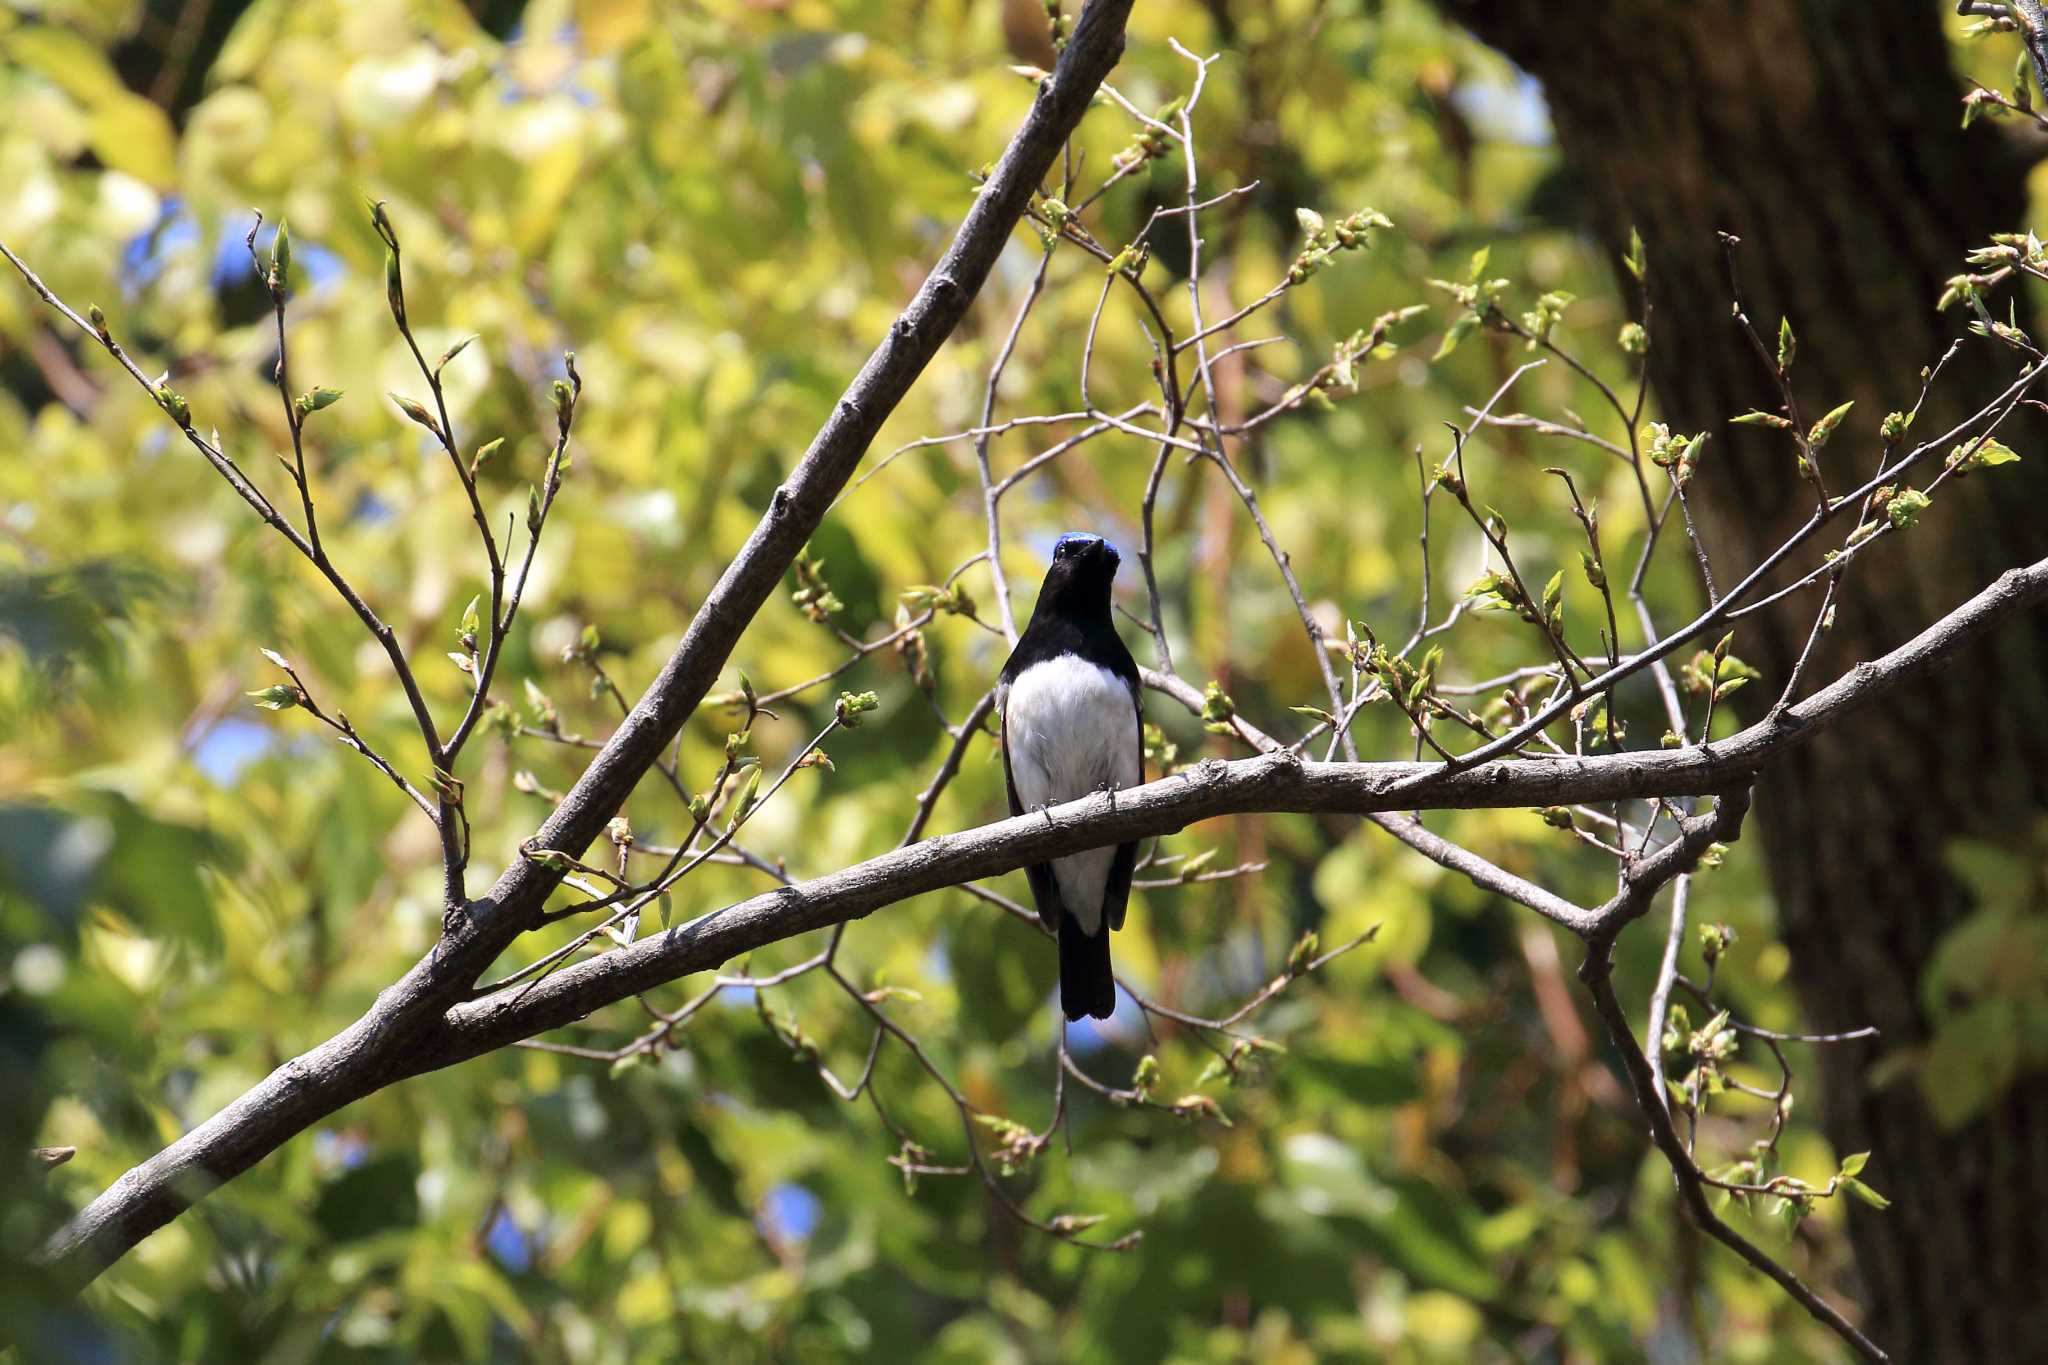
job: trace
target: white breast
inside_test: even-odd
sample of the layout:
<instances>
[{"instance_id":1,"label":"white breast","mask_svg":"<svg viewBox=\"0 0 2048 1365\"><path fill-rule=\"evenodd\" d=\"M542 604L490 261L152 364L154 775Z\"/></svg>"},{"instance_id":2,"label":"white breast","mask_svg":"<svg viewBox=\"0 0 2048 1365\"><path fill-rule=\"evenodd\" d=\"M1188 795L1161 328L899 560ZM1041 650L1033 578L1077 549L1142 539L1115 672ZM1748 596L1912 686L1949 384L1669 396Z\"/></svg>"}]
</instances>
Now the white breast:
<instances>
[{"instance_id":1,"label":"white breast","mask_svg":"<svg viewBox=\"0 0 2048 1365\"><path fill-rule=\"evenodd\" d=\"M1070 654L1027 667L1010 685L1004 707L1005 739L1018 798L1027 810L1063 803L1108 787L1134 787L1143 781L1137 711L1129 688L1115 673ZM1097 932L1114 848L1110 846L1054 860L1053 867L1062 900L1088 933Z\"/></svg>"}]
</instances>

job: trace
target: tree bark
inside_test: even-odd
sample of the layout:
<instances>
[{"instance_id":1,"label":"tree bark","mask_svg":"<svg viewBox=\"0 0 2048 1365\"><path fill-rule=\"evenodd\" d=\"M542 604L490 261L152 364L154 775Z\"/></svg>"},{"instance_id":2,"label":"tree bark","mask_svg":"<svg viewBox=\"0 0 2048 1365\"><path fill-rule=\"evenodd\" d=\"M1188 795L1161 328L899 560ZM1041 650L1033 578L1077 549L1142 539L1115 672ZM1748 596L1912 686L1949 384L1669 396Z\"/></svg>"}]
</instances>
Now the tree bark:
<instances>
[{"instance_id":1,"label":"tree bark","mask_svg":"<svg viewBox=\"0 0 2048 1365\"><path fill-rule=\"evenodd\" d=\"M1593 0L1563 8L1543 0L1442 0L1446 10L1543 82L1579 211L1617 257L1635 225L1651 259L1652 386L1674 429L1714 433L1696 484L1715 560L1732 570L1753 563L1813 507L1783 434L1723 425L1731 414L1777 407L1772 380L1733 322L1719 229L1739 234L1744 305L1767 338L1785 314L1799 337L1794 383L1806 420L1854 398L1857 411L1822 456L1836 488L1870 473L1878 417L1911 406L1920 378L1965 323L1932 311L1943 282L1990 233L2024 227L2023 163L1999 128L1963 131L1937 5L1836 0ZM1965 665L1886 701L1873 725L1808 744L1761 786L1755 813L1802 1002L1814 1028L1880 1027L1882 1043L1821 1050L1823 1125L1840 1151L1873 1149L1870 1176L1895 1202L1888 1212L1851 1205L1850 1232L1864 1283L1857 1292L1872 1336L1901 1360L2048 1359L2048 1232L2048 1092L2015 1084L1957 1132L1939 1128L1910 1075L1880 1087L1868 1075L1878 1056L1914 1050L1930 1035L1919 986L1935 946L1974 906L1944 860L1956 838L2010 839L2048 805L2048 618L2038 611L1977 646ZM1943 494L1921 527L1853 572L1811 677L1828 678L1853 659L1872 657L2006 568L2041 553L2048 450ZM1739 645L1767 674L1742 700L1767 706L1805 641L1817 600L1803 593ZM1913 435L1937 434L2012 363L1973 339L1944 376Z\"/></svg>"}]
</instances>

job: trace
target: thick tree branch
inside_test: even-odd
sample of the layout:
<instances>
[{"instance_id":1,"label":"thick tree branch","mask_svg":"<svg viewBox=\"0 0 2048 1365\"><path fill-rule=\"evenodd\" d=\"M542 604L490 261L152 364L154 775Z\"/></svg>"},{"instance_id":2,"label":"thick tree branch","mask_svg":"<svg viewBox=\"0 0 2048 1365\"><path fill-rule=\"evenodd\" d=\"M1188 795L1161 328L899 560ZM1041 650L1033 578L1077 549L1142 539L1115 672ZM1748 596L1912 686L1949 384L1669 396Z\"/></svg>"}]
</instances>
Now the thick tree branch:
<instances>
[{"instance_id":1,"label":"thick tree branch","mask_svg":"<svg viewBox=\"0 0 2048 1365\"><path fill-rule=\"evenodd\" d=\"M1232 762L1209 761L1137 788L1088 798L905 847L812 881L782 887L557 973L537 987L457 1005L445 1018L447 1032L418 1056L421 1072L464 1059L582 1017L602 1006L797 934L860 917L890 903L1084 849L1170 833L1198 819L1243 812L1393 813L1418 808L1494 808L1592 803L1633 798L1718 795L1715 811L1683 822L1680 837L1637 862L1614 898L1595 911L1560 903L1544 913L1582 937L1602 960L1617 931L1647 909L1649 893L1696 862L1709 841L1731 837L1747 805L1748 785L1765 765L1849 713L1941 666L1972 640L2024 607L2048 598L2048 559L2005 575L1941 621L1882 659L1865 663L1782 715L1710 745L1589 757L1501 760L1462 770L1431 763L1310 763L1287 750Z\"/></svg>"}]
</instances>

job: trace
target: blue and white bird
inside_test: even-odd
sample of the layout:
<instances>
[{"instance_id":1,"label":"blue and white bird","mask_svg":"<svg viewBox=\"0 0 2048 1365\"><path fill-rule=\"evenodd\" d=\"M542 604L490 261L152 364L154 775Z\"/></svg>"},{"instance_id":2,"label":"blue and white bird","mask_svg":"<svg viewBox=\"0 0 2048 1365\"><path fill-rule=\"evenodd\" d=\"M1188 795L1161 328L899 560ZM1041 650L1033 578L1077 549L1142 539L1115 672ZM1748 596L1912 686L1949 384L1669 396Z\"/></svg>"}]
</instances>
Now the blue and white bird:
<instances>
[{"instance_id":1,"label":"blue and white bird","mask_svg":"<svg viewBox=\"0 0 2048 1365\"><path fill-rule=\"evenodd\" d=\"M1143 745L1138 668L1112 623L1110 591L1121 556L1111 543L1094 534L1068 533L1058 539L1031 618L1000 674L997 697L1011 814L1040 810L1099 791L1138 786L1143 782ZM1061 1004L1067 1019L1110 1017L1116 1003L1108 936L1124 922L1137 847L1134 842L1074 854L1025 868L1041 920L1058 936Z\"/></svg>"}]
</instances>

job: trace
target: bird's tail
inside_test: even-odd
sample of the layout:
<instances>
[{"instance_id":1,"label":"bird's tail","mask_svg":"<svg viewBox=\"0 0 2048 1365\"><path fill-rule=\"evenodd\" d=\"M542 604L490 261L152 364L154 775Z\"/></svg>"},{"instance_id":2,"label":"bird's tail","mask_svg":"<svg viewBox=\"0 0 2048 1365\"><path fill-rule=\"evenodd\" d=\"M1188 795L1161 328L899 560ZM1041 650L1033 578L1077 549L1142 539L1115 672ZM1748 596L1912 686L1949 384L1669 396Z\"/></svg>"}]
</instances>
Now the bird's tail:
<instances>
[{"instance_id":1,"label":"bird's tail","mask_svg":"<svg viewBox=\"0 0 2048 1365\"><path fill-rule=\"evenodd\" d=\"M1061 915L1059 930L1060 990L1063 1011L1070 1021L1086 1016L1105 1019L1113 1013L1115 1005L1115 987L1110 957L1108 925L1102 924L1094 935L1088 934L1070 912Z\"/></svg>"}]
</instances>

